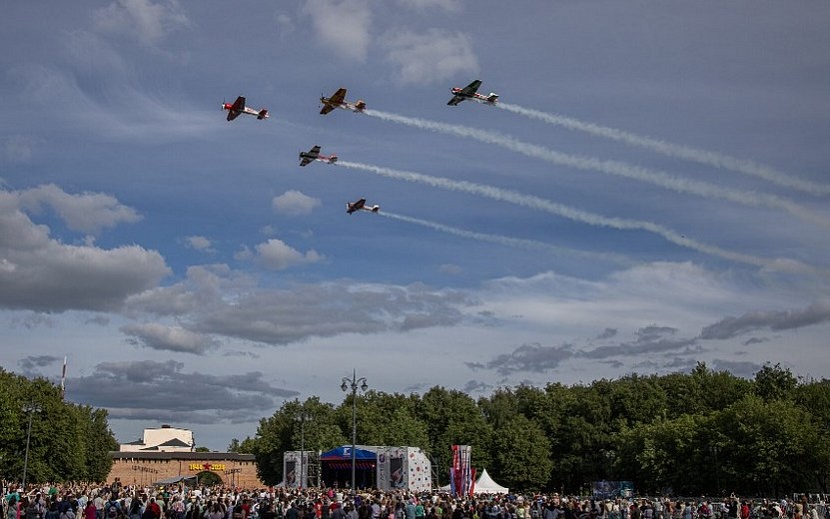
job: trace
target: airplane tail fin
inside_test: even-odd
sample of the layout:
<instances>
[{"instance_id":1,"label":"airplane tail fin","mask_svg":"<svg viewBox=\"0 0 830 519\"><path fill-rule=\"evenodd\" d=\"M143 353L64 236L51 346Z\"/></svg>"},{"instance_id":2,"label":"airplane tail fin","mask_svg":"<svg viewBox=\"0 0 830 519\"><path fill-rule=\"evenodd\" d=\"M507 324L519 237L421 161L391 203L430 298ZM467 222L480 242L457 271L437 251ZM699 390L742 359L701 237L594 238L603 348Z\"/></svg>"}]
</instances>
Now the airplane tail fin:
<instances>
[{"instance_id":1,"label":"airplane tail fin","mask_svg":"<svg viewBox=\"0 0 830 519\"><path fill-rule=\"evenodd\" d=\"M371 209L372 212L375 213L379 212L380 206L378 205L373 205Z\"/></svg>"},{"instance_id":2,"label":"airplane tail fin","mask_svg":"<svg viewBox=\"0 0 830 519\"><path fill-rule=\"evenodd\" d=\"M330 163L332 164L336 163L338 159L337 155L332 155L330 158Z\"/></svg>"},{"instance_id":3,"label":"airplane tail fin","mask_svg":"<svg viewBox=\"0 0 830 519\"><path fill-rule=\"evenodd\" d=\"M261 120L269 117L268 111L267 109L263 109L258 113L257 118L257 119Z\"/></svg>"},{"instance_id":4,"label":"airplane tail fin","mask_svg":"<svg viewBox=\"0 0 830 519\"><path fill-rule=\"evenodd\" d=\"M488 97L488 101L492 103L495 103L498 99L499 95L491 92L489 96Z\"/></svg>"},{"instance_id":5,"label":"airplane tail fin","mask_svg":"<svg viewBox=\"0 0 830 519\"><path fill-rule=\"evenodd\" d=\"M365 109L366 105L366 103L362 100L358 100L355 104L355 108L358 110L361 110Z\"/></svg>"}]
</instances>

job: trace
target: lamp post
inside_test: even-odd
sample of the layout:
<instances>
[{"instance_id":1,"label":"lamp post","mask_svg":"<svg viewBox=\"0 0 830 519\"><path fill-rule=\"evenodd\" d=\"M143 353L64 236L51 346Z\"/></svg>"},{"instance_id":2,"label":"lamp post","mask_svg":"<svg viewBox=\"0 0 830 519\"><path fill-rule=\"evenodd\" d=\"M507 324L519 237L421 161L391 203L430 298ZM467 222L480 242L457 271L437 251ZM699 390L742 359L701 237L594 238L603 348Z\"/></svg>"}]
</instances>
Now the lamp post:
<instances>
[{"instance_id":1,"label":"lamp post","mask_svg":"<svg viewBox=\"0 0 830 519\"><path fill-rule=\"evenodd\" d=\"M720 449L717 444L710 445L710 450L714 456L714 460L716 476L716 495L720 495L719 492L720 492L719 469L718 454Z\"/></svg>"},{"instance_id":2,"label":"lamp post","mask_svg":"<svg viewBox=\"0 0 830 519\"><path fill-rule=\"evenodd\" d=\"M345 392L351 389L352 397L352 435L351 458L351 489L353 493L357 490L355 488L356 478L356 459L355 455L356 441L356 395L359 388L364 393L368 388L366 377L357 378L355 370L353 368L353 375L351 379L347 377L343 377L341 384L341 390Z\"/></svg>"},{"instance_id":3,"label":"lamp post","mask_svg":"<svg viewBox=\"0 0 830 519\"><path fill-rule=\"evenodd\" d=\"M23 491L26 492L26 483L28 464L28 460L30 441L32 424L33 414L42 410L40 406L32 401L31 401L25 405L23 409L29 415L28 420L27 434L24 461L24 465L22 483Z\"/></svg>"},{"instance_id":4,"label":"lamp post","mask_svg":"<svg viewBox=\"0 0 830 519\"><path fill-rule=\"evenodd\" d=\"M300 466L298 487L301 489L303 488L305 482L304 465L304 455L305 451L304 446L304 427L305 421L311 419L311 414L304 410L298 411L297 417L300 421L301 427L301 441L300 462Z\"/></svg>"}]
</instances>

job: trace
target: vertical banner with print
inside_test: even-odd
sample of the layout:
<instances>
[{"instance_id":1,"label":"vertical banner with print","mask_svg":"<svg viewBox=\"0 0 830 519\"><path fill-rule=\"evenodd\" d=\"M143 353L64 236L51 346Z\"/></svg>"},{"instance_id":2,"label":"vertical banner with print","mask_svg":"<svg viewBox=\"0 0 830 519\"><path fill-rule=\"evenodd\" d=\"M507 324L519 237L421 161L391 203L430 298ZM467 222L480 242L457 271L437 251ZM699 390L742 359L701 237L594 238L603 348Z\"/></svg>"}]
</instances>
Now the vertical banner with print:
<instances>
[{"instance_id":1,"label":"vertical banner with print","mask_svg":"<svg viewBox=\"0 0 830 519\"><path fill-rule=\"evenodd\" d=\"M284 455L283 478L284 486L288 488L298 487L297 471L298 467L298 457L296 452L286 452Z\"/></svg>"},{"instance_id":2,"label":"vertical banner with print","mask_svg":"<svg viewBox=\"0 0 830 519\"><path fill-rule=\"evenodd\" d=\"M407 475L405 463L406 448L400 447L390 447L378 452L377 465L377 485L379 490L387 490L407 488Z\"/></svg>"},{"instance_id":3,"label":"vertical banner with print","mask_svg":"<svg viewBox=\"0 0 830 519\"><path fill-rule=\"evenodd\" d=\"M453 455L453 463L451 471L451 492L456 495L470 495L472 487L471 446L467 445L452 445Z\"/></svg>"}]
</instances>

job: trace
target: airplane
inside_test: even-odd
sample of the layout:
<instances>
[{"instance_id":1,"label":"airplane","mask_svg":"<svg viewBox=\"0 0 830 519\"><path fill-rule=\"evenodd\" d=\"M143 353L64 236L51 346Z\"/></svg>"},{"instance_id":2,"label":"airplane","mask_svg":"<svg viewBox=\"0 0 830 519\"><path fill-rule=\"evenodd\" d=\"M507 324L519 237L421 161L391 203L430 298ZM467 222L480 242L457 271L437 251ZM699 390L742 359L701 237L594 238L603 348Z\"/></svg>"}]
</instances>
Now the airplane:
<instances>
[{"instance_id":1,"label":"airplane","mask_svg":"<svg viewBox=\"0 0 830 519\"><path fill-rule=\"evenodd\" d=\"M467 86L463 88L453 87L451 90L454 96L447 104L451 106L455 106L459 103L465 100L473 100L481 102L485 104L494 105L498 99L498 94L492 92L487 96L476 93L481 84L481 80L475 80Z\"/></svg>"},{"instance_id":2,"label":"airplane","mask_svg":"<svg viewBox=\"0 0 830 519\"><path fill-rule=\"evenodd\" d=\"M362 112L366 105L365 101L359 100L355 103L350 103L345 101L345 97L347 90L344 88L340 88L330 97L320 96L320 102L324 105L319 113L322 115L328 114L336 108L340 108L354 111L355 112Z\"/></svg>"},{"instance_id":3,"label":"airplane","mask_svg":"<svg viewBox=\"0 0 830 519\"><path fill-rule=\"evenodd\" d=\"M346 202L347 213L351 214L357 211L362 210L376 213L379 212L380 205L366 206L366 198L362 198L357 201L353 203Z\"/></svg>"},{"instance_id":4,"label":"airplane","mask_svg":"<svg viewBox=\"0 0 830 519\"><path fill-rule=\"evenodd\" d=\"M246 98L242 96L239 96L234 103L228 103L226 102L221 105L221 108L228 111L227 120L232 121L242 113L250 115L256 116L259 121L269 117L268 111L265 107L258 111L246 106Z\"/></svg>"},{"instance_id":5,"label":"airplane","mask_svg":"<svg viewBox=\"0 0 830 519\"><path fill-rule=\"evenodd\" d=\"M321 146L316 145L307 152L300 152L299 157L301 161L299 165L304 167L313 161L321 161L329 164L333 164L337 162L338 158L336 155L332 155L328 156L320 154Z\"/></svg>"}]
</instances>

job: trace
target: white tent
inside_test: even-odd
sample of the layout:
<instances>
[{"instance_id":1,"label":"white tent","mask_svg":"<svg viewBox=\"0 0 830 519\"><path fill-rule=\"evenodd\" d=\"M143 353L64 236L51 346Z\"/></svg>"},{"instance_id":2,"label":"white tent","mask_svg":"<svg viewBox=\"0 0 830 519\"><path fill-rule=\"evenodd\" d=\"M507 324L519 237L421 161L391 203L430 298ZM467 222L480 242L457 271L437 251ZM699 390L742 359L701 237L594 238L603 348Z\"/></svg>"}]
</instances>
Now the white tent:
<instances>
[{"instance_id":1,"label":"white tent","mask_svg":"<svg viewBox=\"0 0 830 519\"><path fill-rule=\"evenodd\" d=\"M485 468L476 482L474 489L474 493L479 494L508 494L509 489L496 483L489 475Z\"/></svg>"},{"instance_id":2,"label":"white tent","mask_svg":"<svg viewBox=\"0 0 830 519\"><path fill-rule=\"evenodd\" d=\"M484 469L475 484L474 493L479 494L496 494L500 493L505 494L509 493L509 489L498 484L491 478L485 469ZM448 492L451 490L451 485L447 485L439 488L439 491Z\"/></svg>"}]
</instances>

